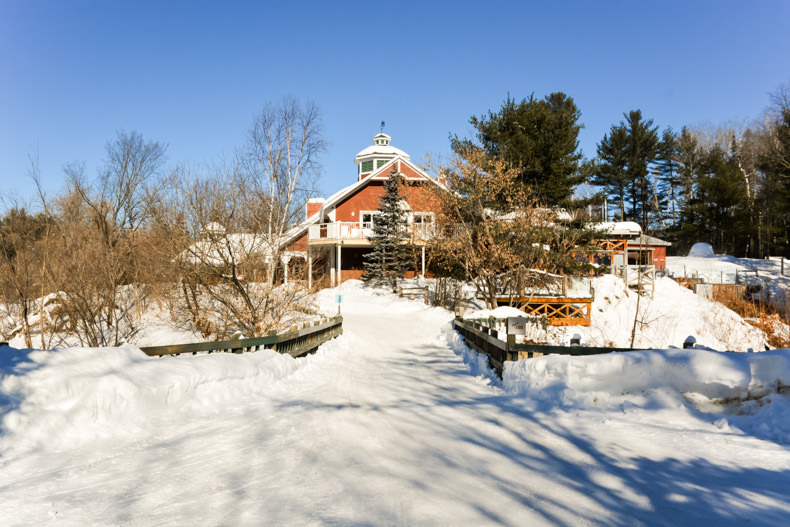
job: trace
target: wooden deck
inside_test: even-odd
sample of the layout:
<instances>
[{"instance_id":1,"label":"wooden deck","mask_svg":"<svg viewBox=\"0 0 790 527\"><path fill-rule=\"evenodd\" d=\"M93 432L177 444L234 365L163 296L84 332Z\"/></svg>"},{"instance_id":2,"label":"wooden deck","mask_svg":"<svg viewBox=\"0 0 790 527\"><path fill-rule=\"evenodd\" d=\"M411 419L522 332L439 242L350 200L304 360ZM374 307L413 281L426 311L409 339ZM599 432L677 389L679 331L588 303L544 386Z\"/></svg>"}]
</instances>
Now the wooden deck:
<instances>
[{"instance_id":1,"label":"wooden deck","mask_svg":"<svg viewBox=\"0 0 790 527\"><path fill-rule=\"evenodd\" d=\"M512 299L513 305L530 315L541 316L545 315L550 326L591 326L591 312L592 298L541 297L521 297ZM508 305L511 301L510 297L498 297L496 302L500 305Z\"/></svg>"},{"instance_id":2,"label":"wooden deck","mask_svg":"<svg viewBox=\"0 0 790 527\"><path fill-rule=\"evenodd\" d=\"M618 254L623 253L627 251L627 240L622 239L614 240L608 239L599 240L599 245L602 252L613 254Z\"/></svg>"}]
</instances>

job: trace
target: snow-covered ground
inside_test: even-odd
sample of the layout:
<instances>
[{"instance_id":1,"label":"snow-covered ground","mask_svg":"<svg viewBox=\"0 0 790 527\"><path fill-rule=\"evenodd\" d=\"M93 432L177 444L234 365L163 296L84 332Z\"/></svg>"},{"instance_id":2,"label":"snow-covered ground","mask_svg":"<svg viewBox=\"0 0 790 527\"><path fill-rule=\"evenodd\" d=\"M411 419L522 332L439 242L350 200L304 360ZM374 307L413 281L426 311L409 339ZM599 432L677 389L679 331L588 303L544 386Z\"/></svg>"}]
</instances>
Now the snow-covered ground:
<instances>
[{"instance_id":1,"label":"snow-covered ground","mask_svg":"<svg viewBox=\"0 0 790 527\"><path fill-rule=\"evenodd\" d=\"M758 285L763 289L754 296L782 310L787 309L787 291L790 286L790 260L779 257L764 259L736 258L729 255L710 255L706 256L666 257L666 269L669 276L677 278L697 279L704 282L717 284L721 283L732 284L737 282Z\"/></svg>"},{"instance_id":2,"label":"snow-covered ground","mask_svg":"<svg viewBox=\"0 0 790 527\"><path fill-rule=\"evenodd\" d=\"M790 354L786 351L731 354L681 349L575 358L552 356L507 365L503 381L496 379L481 358L466 347L450 326L451 313L350 282L320 295L323 312L335 313L334 295L343 292L344 335L322 346L315 355L298 360L271 352L150 358L134 347L40 351L0 348L2 434L0 438L0 525L119 525L785 525L790 514L790 404ZM678 324L699 311L682 312Z\"/></svg>"},{"instance_id":3,"label":"snow-covered ground","mask_svg":"<svg viewBox=\"0 0 790 527\"><path fill-rule=\"evenodd\" d=\"M574 335L579 335L583 345L606 347L631 347L632 332L636 324L633 348L658 349L673 347L681 347L688 337L693 337L699 346L719 350L739 351L764 350L766 345L765 334L747 323L735 313L721 304L701 297L667 277L656 279L654 296L639 296L625 286L624 282L613 275L605 275L594 280L595 296L592 305L591 326L548 327L544 335L533 335L535 341L567 346ZM464 317L474 319L485 318L490 314L498 318L518 315L519 311L509 307L500 307L493 311L479 310L466 313Z\"/></svg>"}]
</instances>

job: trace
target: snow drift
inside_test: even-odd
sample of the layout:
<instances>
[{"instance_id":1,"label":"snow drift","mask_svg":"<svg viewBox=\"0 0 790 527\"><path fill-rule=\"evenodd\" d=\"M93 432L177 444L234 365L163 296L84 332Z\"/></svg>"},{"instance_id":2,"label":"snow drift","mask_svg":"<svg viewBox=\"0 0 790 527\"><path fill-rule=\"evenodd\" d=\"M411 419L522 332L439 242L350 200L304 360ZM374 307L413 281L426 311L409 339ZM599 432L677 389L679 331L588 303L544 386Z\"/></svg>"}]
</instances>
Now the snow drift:
<instances>
[{"instance_id":1,"label":"snow drift","mask_svg":"<svg viewBox=\"0 0 790 527\"><path fill-rule=\"evenodd\" d=\"M2 416L0 451L18 448L33 449L45 444L56 449L103 438L134 438L148 433L177 415L179 420L219 412L229 402L265 391L276 381L290 375L307 363L268 349L240 355L218 354L156 358L148 356L134 346L127 345L119 348L67 348L48 351L17 350L7 347L0 349L0 409Z\"/></svg>"},{"instance_id":2,"label":"snow drift","mask_svg":"<svg viewBox=\"0 0 790 527\"><path fill-rule=\"evenodd\" d=\"M728 424L753 434L785 444L790 444L790 400L786 395L790 390L790 349L758 353L725 353L695 349L669 349L665 350L637 351L584 357L548 356L537 359L506 363L502 383L506 390L530 401L535 408L547 409L558 406L581 409L623 410L628 407L655 410L678 408L684 406L724 419Z\"/></svg>"}]
</instances>

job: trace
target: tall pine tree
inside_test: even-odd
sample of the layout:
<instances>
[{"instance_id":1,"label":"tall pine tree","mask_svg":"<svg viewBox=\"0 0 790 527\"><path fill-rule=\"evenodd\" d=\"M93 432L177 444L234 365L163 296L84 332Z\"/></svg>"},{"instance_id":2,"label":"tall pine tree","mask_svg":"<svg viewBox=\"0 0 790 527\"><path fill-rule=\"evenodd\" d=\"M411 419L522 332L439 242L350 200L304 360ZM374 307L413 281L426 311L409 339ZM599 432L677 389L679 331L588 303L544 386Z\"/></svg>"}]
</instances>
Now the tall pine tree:
<instances>
[{"instance_id":1,"label":"tall pine tree","mask_svg":"<svg viewBox=\"0 0 790 527\"><path fill-rule=\"evenodd\" d=\"M470 118L470 122L476 129L480 145L490 155L503 160L518 169L520 182L530 188L531 193L547 206L563 205L570 197L575 186L582 183L584 179L579 166L582 155L579 150L578 135L583 125L579 122L581 115L572 98L561 92L556 92L538 100L533 95L519 102L508 97L497 114L489 111L488 115ZM453 150L458 154L463 154L472 144L471 140L452 137L451 141Z\"/></svg>"},{"instance_id":2,"label":"tall pine tree","mask_svg":"<svg viewBox=\"0 0 790 527\"><path fill-rule=\"evenodd\" d=\"M680 185L677 158L677 136L669 126L662 134L662 138L658 145L655 166L655 176L657 180L657 191L654 200L654 204L658 205L656 212L660 215L659 231L664 235L677 227L679 214L678 203Z\"/></svg>"},{"instance_id":3,"label":"tall pine tree","mask_svg":"<svg viewBox=\"0 0 790 527\"><path fill-rule=\"evenodd\" d=\"M602 187L605 195L615 199L619 205L619 219L624 221L626 217L625 204L626 191L629 183L626 170L627 166L626 152L627 144L627 131L622 124L611 127L610 134L606 134L597 148L598 160L595 166L596 170L592 178L592 183Z\"/></svg>"},{"instance_id":4,"label":"tall pine tree","mask_svg":"<svg viewBox=\"0 0 790 527\"><path fill-rule=\"evenodd\" d=\"M650 222L649 214L651 207L654 186L650 176L650 166L656 158L658 141L657 127L653 127L653 120L642 120L641 111L635 110L624 114L625 120L611 127L610 134L606 136L598 146L599 164L593 182L604 187L604 192L617 198L620 204L620 219L631 219L641 224L643 230L648 230ZM626 196L631 205L627 211L625 206Z\"/></svg>"},{"instance_id":5,"label":"tall pine tree","mask_svg":"<svg viewBox=\"0 0 790 527\"><path fill-rule=\"evenodd\" d=\"M632 214L644 231L648 231L650 227L649 213L651 206L653 186L650 176L649 166L656 160L658 140L657 127L653 127L653 119L643 120L641 110L634 110L625 115L626 119L625 123L628 129L627 166L628 177L630 182Z\"/></svg>"},{"instance_id":6,"label":"tall pine tree","mask_svg":"<svg viewBox=\"0 0 790 527\"><path fill-rule=\"evenodd\" d=\"M364 267L365 271L361 279L366 282L390 282L394 292L397 288L397 280L403 277L411 265L411 248L407 244L410 238L408 231L408 222L403 205L405 196L400 194L405 179L393 168L384 184L385 194L380 197L378 210L379 214L374 217L372 229L372 235L368 237L372 247L372 251L364 256Z\"/></svg>"}]
</instances>

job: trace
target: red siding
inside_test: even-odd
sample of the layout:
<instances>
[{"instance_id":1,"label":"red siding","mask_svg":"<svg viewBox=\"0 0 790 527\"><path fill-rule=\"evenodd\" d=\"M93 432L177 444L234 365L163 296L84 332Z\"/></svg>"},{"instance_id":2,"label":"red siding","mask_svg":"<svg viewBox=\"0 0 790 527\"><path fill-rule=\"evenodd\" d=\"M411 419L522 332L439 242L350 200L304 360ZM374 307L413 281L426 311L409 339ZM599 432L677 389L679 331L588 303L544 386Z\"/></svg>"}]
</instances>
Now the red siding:
<instances>
[{"instance_id":1,"label":"red siding","mask_svg":"<svg viewBox=\"0 0 790 527\"><path fill-rule=\"evenodd\" d=\"M287 248L288 251L307 251L308 245L308 236L306 231L302 236L290 244Z\"/></svg>"},{"instance_id":2,"label":"red siding","mask_svg":"<svg viewBox=\"0 0 790 527\"><path fill-rule=\"evenodd\" d=\"M657 270L664 271L666 264L666 246L659 246L654 248L653 255L653 263Z\"/></svg>"},{"instance_id":3,"label":"red siding","mask_svg":"<svg viewBox=\"0 0 790 527\"><path fill-rule=\"evenodd\" d=\"M337 205L335 221L340 222L349 222L360 221L359 213L363 210L372 211L377 210L379 206L379 197L384 194L383 181L376 180L371 182L356 193ZM412 210L425 212L438 210L438 199L433 190L431 183L427 182L424 184L416 184L409 186L405 189L406 199Z\"/></svg>"},{"instance_id":4,"label":"red siding","mask_svg":"<svg viewBox=\"0 0 790 527\"><path fill-rule=\"evenodd\" d=\"M306 219L308 219L312 216L320 211L323 202L307 202L306 205Z\"/></svg>"}]
</instances>

